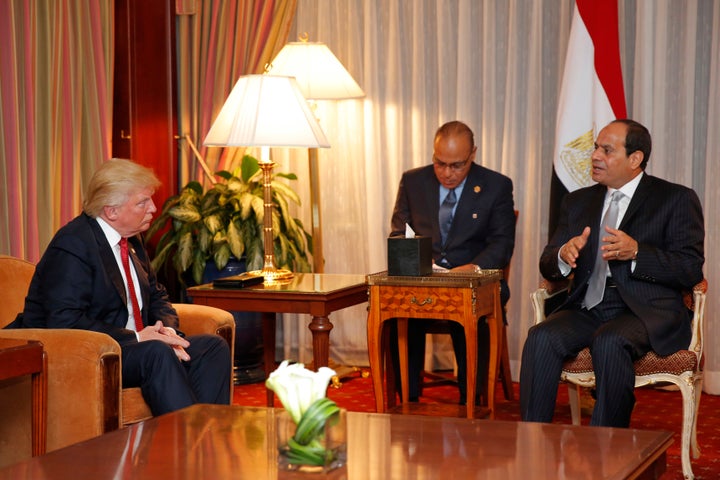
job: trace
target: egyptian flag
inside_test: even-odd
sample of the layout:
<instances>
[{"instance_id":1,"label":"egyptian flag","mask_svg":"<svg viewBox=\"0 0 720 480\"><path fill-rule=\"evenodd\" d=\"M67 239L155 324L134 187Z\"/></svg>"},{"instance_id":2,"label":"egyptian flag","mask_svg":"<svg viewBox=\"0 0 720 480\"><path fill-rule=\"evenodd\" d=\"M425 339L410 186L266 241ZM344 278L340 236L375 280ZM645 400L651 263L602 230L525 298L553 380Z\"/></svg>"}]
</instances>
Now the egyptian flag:
<instances>
[{"instance_id":1,"label":"egyptian flag","mask_svg":"<svg viewBox=\"0 0 720 480\"><path fill-rule=\"evenodd\" d=\"M599 130L615 119L627 117L621 67L619 45L617 0L576 0L572 21L561 87L556 124L556 140L553 160L554 164L550 201L549 234L554 232L562 198L566 193L592 184L590 169L594 140Z\"/></svg>"}]
</instances>

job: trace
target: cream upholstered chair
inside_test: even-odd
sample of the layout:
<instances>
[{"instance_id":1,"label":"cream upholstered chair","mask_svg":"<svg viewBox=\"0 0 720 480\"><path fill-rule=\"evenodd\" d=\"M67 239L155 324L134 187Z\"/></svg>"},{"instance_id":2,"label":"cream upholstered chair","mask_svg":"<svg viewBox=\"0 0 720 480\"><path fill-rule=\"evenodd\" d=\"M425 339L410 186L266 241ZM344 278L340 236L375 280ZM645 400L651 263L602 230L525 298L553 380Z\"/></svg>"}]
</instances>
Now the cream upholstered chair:
<instances>
[{"instance_id":1,"label":"cream upholstered chair","mask_svg":"<svg viewBox=\"0 0 720 480\"><path fill-rule=\"evenodd\" d=\"M683 404L683 416L681 444L681 460L684 477L688 479L694 478L691 466L690 453L695 458L699 458L700 452L697 441L697 418L702 387L703 328L707 282L705 279L693 287L693 291L685 294L686 305L693 310L692 329L692 338L687 350L682 350L665 357L659 356L652 351L635 362L635 387L668 383L676 385L682 394ZM595 387L595 378L589 348L585 348L576 357L565 362L561 375L561 381L567 382L573 424L580 425L580 387ZM540 288L531 295L536 324L545 320L545 302L566 291L567 283L543 282Z\"/></svg>"},{"instance_id":2,"label":"cream upholstered chair","mask_svg":"<svg viewBox=\"0 0 720 480\"><path fill-rule=\"evenodd\" d=\"M138 388L122 389L120 345L106 334L84 330L66 329L8 329L0 331L0 337L37 340L43 343L48 362L47 421L47 452L51 451L151 417L151 413ZM0 467L30 457L30 378L0 382ZM0 255L0 329L11 322L24 307L24 301L35 267L32 263L17 258ZM187 304L174 304L179 316L182 329L186 334L215 333L220 335L231 345L231 360L233 356L235 324L233 316L227 311L207 306Z\"/></svg>"}]
</instances>

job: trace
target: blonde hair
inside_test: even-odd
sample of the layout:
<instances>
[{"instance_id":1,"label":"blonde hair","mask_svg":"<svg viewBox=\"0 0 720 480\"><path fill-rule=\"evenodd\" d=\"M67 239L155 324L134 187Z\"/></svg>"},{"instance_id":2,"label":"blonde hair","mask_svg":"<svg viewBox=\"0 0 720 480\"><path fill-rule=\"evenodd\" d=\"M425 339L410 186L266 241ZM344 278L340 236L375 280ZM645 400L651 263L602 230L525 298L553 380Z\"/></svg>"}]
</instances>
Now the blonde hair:
<instances>
[{"instance_id":1,"label":"blonde hair","mask_svg":"<svg viewBox=\"0 0 720 480\"><path fill-rule=\"evenodd\" d=\"M98 217L105 206L119 207L126 202L130 196L136 192L148 188L155 189L162 184L152 170L126 159L111 159L100 166L93 175L87 188L82 210L88 215L94 218Z\"/></svg>"}]
</instances>

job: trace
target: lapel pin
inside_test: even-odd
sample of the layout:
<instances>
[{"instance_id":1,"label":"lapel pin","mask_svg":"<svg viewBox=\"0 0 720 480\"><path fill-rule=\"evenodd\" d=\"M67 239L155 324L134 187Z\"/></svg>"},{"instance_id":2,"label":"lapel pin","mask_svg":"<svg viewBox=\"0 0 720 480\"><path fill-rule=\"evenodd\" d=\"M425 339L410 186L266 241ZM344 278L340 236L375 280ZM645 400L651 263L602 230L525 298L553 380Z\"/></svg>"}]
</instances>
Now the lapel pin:
<instances>
[{"instance_id":1,"label":"lapel pin","mask_svg":"<svg viewBox=\"0 0 720 480\"><path fill-rule=\"evenodd\" d=\"M480 193L481 189L481 187L476 185L473 189L475 193Z\"/></svg>"}]
</instances>

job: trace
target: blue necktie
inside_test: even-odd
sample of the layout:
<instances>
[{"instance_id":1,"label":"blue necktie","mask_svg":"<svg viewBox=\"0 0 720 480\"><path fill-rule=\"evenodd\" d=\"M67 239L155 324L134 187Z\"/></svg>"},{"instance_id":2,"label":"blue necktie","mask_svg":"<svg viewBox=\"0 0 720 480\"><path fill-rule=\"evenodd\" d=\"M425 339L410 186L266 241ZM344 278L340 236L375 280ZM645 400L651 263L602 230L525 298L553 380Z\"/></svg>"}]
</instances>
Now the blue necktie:
<instances>
[{"instance_id":1,"label":"blue necktie","mask_svg":"<svg viewBox=\"0 0 720 480\"><path fill-rule=\"evenodd\" d=\"M446 242L447 236L448 235L453 218L453 209L457 201L454 189L450 189L439 209L439 223L441 235L441 239L443 246Z\"/></svg>"},{"instance_id":2,"label":"blue necktie","mask_svg":"<svg viewBox=\"0 0 720 480\"><path fill-rule=\"evenodd\" d=\"M612 195L609 207L603 218L598 237L598 242L596 259L591 278L588 285L584 300L585 307L589 310L601 302L603 298L609 264L602 257L602 252L600 249L603 243L601 238L607 234L605 227L608 226L615 229L617 221L619 206L619 201L624 195L619 191L615 191Z\"/></svg>"}]
</instances>

